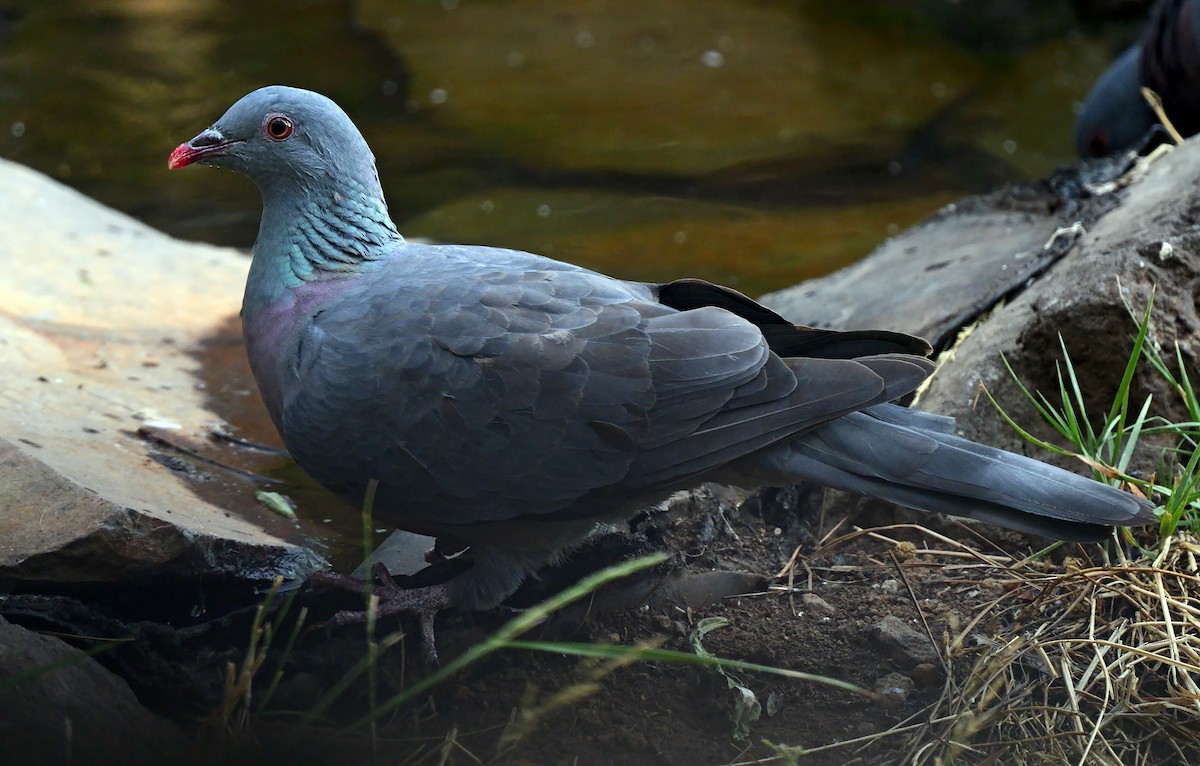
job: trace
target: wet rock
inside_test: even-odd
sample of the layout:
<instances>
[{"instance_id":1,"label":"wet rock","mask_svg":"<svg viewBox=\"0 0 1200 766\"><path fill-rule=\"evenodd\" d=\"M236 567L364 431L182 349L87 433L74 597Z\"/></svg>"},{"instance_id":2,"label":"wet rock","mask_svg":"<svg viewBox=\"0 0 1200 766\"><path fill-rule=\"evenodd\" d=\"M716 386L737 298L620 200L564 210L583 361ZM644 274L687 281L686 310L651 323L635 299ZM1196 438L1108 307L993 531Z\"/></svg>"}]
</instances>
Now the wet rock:
<instances>
[{"instance_id":1,"label":"wet rock","mask_svg":"<svg viewBox=\"0 0 1200 766\"><path fill-rule=\"evenodd\" d=\"M3 744L3 762L9 766L40 766L104 764L156 764L178 759L189 750L185 737L171 724L142 707L126 683L99 664L95 659L55 638L35 633L0 619L0 740Z\"/></svg>"},{"instance_id":2,"label":"wet rock","mask_svg":"<svg viewBox=\"0 0 1200 766\"><path fill-rule=\"evenodd\" d=\"M236 315L249 260L232 250L176 241L18 165L0 161L0 269L0 366L4 371L0 403L0 578L49 582L115 583L150 574L219 575L267 579L277 574L292 577L322 563L301 542L294 525L262 508L243 518L199 497L194 489L239 479L236 473L139 436L139 430L203 442L218 417L207 408L191 351L218 323ZM254 485L246 481L244 490L252 501Z\"/></svg>"},{"instance_id":3,"label":"wet rock","mask_svg":"<svg viewBox=\"0 0 1200 766\"><path fill-rule=\"evenodd\" d=\"M922 663L936 661L938 653L927 635L919 631L895 615L887 615L871 627L871 637L896 663L905 668L911 668Z\"/></svg>"},{"instance_id":4,"label":"wet rock","mask_svg":"<svg viewBox=\"0 0 1200 766\"><path fill-rule=\"evenodd\" d=\"M557 190L552 196L545 190L495 185L403 221L402 232L439 241L500 243L575 262L628 279L665 282L683 275L702 277L753 294L854 263L892 230L906 228L960 195L950 190L844 205L815 204L781 205L748 213L746 208L722 200L735 192L732 174L729 189L705 180L696 180L697 196L647 198L644 189L614 190L603 189ZM779 181L784 196L792 188L819 189L832 183L817 166L804 165L793 169L794 176Z\"/></svg>"},{"instance_id":5,"label":"wet rock","mask_svg":"<svg viewBox=\"0 0 1200 766\"><path fill-rule=\"evenodd\" d=\"M282 14L263 25L260 9L241 3L224 8L167 0L152 13L146 5L117 3L102 7L70 1L55 8L35 2L6 12L0 30L0 79L7 84L5 130L0 135L0 150L6 158L16 159L176 235L208 241L249 243L258 229L258 189L214 173L166 174L165 154L182 139L222 114L232 98L278 79L277 60L289 59L288 79L374 114L402 114L402 102L381 92L380 81L394 84L406 80L403 64L352 26L347 2L314 2L301 14ZM429 141L400 126L392 134L398 145L429 147ZM247 53L234 68L223 65L229 43ZM190 48L185 53L178 45L183 17ZM96 87L100 71L109 85ZM86 140L77 127L87 123ZM442 134L441 145L454 141Z\"/></svg>"},{"instance_id":6,"label":"wet rock","mask_svg":"<svg viewBox=\"0 0 1200 766\"><path fill-rule=\"evenodd\" d=\"M459 3L436 9L371 0L356 5L358 22L387 42L411 68L409 106L454 134L466 135L487 155L514 156L528 167L697 175L741 164L790 158L803 151L817 163L832 145L871 144L886 134L900 146L909 132L984 77L981 63L946 41L928 35L914 48L909 36L884 33L858 21L836 24L836 32L787 7L720 0L647 0L613 14L600 5L522 0L512 3ZM446 40L471 40L472 55L466 57ZM893 64L885 69L871 64L882 56ZM912 87L914 83L938 82L940 88ZM847 99L847 81L860 93Z\"/></svg>"}]
</instances>

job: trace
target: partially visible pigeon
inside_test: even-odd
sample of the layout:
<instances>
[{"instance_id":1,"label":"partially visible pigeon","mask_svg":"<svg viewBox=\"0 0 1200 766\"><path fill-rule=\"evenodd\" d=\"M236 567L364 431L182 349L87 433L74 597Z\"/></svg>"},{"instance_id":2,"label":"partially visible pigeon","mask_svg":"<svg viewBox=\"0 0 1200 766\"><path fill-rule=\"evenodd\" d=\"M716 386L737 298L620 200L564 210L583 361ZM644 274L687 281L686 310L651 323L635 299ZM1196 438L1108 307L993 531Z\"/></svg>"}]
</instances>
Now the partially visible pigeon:
<instances>
[{"instance_id":1,"label":"partially visible pigeon","mask_svg":"<svg viewBox=\"0 0 1200 766\"><path fill-rule=\"evenodd\" d=\"M1105 157L1134 147L1158 121L1141 92L1142 85L1139 73L1142 47L1138 44L1129 48L1109 66L1093 86L1084 102L1083 108L1076 122L1075 143L1079 156L1085 158Z\"/></svg>"},{"instance_id":2,"label":"partially visible pigeon","mask_svg":"<svg viewBox=\"0 0 1200 766\"><path fill-rule=\"evenodd\" d=\"M243 172L260 186L265 204L241 312L248 357L268 409L291 454L314 478L357 507L371 479L379 480L373 513L385 524L470 545L471 568L441 586L386 592L385 612L418 612L430 638L433 613L440 608L484 609L498 605L531 573L579 543L602 521L623 519L680 489L710 480L746 486L811 482L891 500L904 506L973 518L1059 539L1101 540L1113 526L1150 523L1152 506L1132 495L1031 459L970 442L953 434L953 420L885 403L911 391L932 372L925 341L888 331L837 332L794 325L738 292L693 279L661 284L629 282L525 252L487 247L406 243L388 216L372 154L350 119L333 101L312 92L272 85L243 97L211 127L173 151L169 168L199 163Z\"/></svg>"},{"instance_id":3,"label":"partially visible pigeon","mask_svg":"<svg viewBox=\"0 0 1200 766\"><path fill-rule=\"evenodd\" d=\"M1151 13L1140 41L1123 52L1104 72L1090 90L1076 124L1075 137L1076 148L1081 157L1101 157L1134 148L1159 121L1140 93L1144 85L1162 98L1163 110L1178 132L1186 138L1200 131L1200 0L1160 0Z\"/></svg>"}]
</instances>

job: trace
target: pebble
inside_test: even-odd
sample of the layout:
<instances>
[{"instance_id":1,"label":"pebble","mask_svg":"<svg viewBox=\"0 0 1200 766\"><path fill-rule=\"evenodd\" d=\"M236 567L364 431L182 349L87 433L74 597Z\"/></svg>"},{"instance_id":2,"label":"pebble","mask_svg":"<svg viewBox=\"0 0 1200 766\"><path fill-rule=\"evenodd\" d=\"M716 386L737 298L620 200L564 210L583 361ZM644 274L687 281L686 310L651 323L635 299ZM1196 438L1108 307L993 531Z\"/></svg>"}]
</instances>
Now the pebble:
<instances>
[{"instance_id":1,"label":"pebble","mask_svg":"<svg viewBox=\"0 0 1200 766\"><path fill-rule=\"evenodd\" d=\"M895 615L887 615L871 627L871 638L886 650L894 661L906 668L911 668L923 663L933 663L937 661L936 649L926 634L916 629Z\"/></svg>"},{"instance_id":2,"label":"pebble","mask_svg":"<svg viewBox=\"0 0 1200 766\"><path fill-rule=\"evenodd\" d=\"M904 704L915 687L914 681L909 677L897 672L891 672L875 681L874 690L878 696L878 700L882 707L892 709L900 707Z\"/></svg>"},{"instance_id":3,"label":"pebble","mask_svg":"<svg viewBox=\"0 0 1200 766\"><path fill-rule=\"evenodd\" d=\"M813 593L806 593L801 596L801 602L805 609L814 613L826 616L832 616L837 614L838 609L821 597Z\"/></svg>"},{"instance_id":4,"label":"pebble","mask_svg":"<svg viewBox=\"0 0 1200 766\"><path fill-rule=\"evenodd\" d=\"M941 674L939 666L934 663L928 662L916 664L911 673L912 680L920 687L925 688L933 687L939 682Z\"/></svg>"}]
</instances>

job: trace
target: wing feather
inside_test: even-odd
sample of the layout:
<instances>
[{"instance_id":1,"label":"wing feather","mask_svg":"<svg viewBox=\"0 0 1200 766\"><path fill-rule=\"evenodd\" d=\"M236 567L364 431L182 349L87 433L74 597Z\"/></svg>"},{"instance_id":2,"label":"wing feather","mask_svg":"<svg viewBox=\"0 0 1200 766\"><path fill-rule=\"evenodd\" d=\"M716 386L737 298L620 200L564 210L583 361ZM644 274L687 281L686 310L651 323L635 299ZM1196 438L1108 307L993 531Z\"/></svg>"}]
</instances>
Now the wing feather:
<instances>
[{"instance_id":1,"label":"wing feather","mask_svg":"<svg viewBox=\"0 0 1200 766\"><path fill-rule=\"evenodd\" d=\"M686 309L660 304L647 286L621 282L581 269L500 268L480 263L433 269L423 278L420 262L386 261L375 281L322 310L310 326L296 370L301 379L283 405L283 431L289 448L317 479L354 500L372 477L382 481L376 507L402 527L430 530L523 516L574 518L600 514L617 500L680 487L733 461L846 413L912 388L928 370L894 353L859 361L836 358L781 359L754 320L773 323L777 339L827 338L831 333L795 327L741 295L691 283L681 290ZM703 296L716 296L718 305L704 305Z\"/></svg>"}]
</instances>

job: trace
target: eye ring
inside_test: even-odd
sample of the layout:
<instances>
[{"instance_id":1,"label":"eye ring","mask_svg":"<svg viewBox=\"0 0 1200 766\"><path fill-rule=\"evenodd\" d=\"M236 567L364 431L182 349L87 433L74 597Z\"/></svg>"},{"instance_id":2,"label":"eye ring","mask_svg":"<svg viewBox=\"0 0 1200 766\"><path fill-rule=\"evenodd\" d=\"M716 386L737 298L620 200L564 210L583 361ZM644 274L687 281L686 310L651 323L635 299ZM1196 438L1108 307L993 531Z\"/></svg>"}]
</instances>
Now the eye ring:
<instances>
[{"instance_id":1,"label":"eye ring","mask_svg":"<svg viewBox=\"0 0 1200 766\"><path fill-rule=\"evenodd\" d=\"M265 136L276 141L283 141L290 137L294 131L294 124L291 118L282 114L269 114L264 119L262 126L262 131Z\"/></svg>"}]
</instances>

